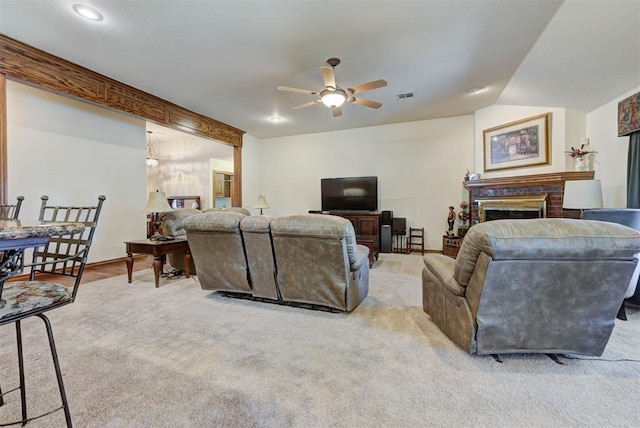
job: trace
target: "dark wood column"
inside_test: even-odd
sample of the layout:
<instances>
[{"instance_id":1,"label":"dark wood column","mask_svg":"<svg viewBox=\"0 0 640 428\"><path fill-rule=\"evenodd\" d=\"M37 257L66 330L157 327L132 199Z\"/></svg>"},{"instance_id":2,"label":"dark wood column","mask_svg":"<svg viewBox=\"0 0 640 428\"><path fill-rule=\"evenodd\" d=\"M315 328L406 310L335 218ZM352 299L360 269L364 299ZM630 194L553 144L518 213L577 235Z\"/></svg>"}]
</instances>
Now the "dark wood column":
<instances>
[{"instance_id":1,"label":"dark wood column","mask_svg":"<svg viewBox=\"0 0 640 428\"><path fill-rule=\"evenodd\" d=\"M8 145L7 140L7 106L6 94L7 88L6 79L6 75L0 73L0 204L6 204L8 195L8 178L7 155L8 157L7 148Z\"/></svg>"},{"instance_id":2,"label":"dark wood column","mask_svg":"<svg viewBox=\"0 0 640 428\"><path fill-rule=\"evenodd\" d=\"M242 207L242 147L234 146L234 168L233 191L233 199L232 204L233 206Z\"/></svg>"}]
</instances>

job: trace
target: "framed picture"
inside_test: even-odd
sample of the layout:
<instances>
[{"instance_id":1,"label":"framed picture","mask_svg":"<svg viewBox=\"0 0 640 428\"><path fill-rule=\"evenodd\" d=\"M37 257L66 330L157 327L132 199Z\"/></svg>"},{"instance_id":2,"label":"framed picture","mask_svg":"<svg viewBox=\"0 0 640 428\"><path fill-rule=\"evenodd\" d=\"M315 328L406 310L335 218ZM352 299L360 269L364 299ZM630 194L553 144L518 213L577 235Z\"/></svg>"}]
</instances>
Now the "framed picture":
<instances>
[{"instance_id":1,"label":"framed picture","mask_svg":"<svg viewBox=\"0 0 640 428\"><path fill-rule=\"evenodd\" d=\"M548 164L550 160L550 134L551 112L528 118L491 128L483 131L484 143L484 171L492 171L513 168L517 168Z\"/></svg>"},{"instance_id":2,"label":"framed picture","mask_svg":"<svg viewBox=\"0 0 640 428\"><path fill-rule=\"evenodd\" d=\"M640 92L639 92L623 100L618 103L618 137L625 136L640 130Z\"/></svg>"}]
</instances>

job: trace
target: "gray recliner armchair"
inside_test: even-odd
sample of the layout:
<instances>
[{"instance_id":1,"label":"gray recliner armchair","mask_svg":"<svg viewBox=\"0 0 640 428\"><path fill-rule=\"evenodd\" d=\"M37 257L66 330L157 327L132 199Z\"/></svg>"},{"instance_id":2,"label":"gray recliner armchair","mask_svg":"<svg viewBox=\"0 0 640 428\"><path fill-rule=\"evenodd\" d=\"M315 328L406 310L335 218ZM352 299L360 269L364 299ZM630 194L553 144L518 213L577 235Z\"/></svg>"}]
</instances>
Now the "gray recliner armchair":
<instances>
[{"instance_id":1,"label":"gray recliner armchair","mask_svg":"<svg viewBox=\"0 0 640 428\"><path fill-rule=\"evenodd\" d=\"M596 220L616 223L624 225L640 231L640 209L622 208L608 208L604 209L597 209L587 210L582 214L581 219L588 220ZM640 288L637 281L635 284L631 284L625 296L625 301L636 305L640 305ZM627 320L623 304L617 318Z\"/></svg>"},{"instance_id":2,"label":"gray recliner armchair","mask_svg":"<svg viewBox=\"0 0 640 428\"><path fill-rule=\"evenodd\" d=\"M161 213L160 218L161 222L160 233L166 237L175 237L186 236L186 233L183 227L183 220L190 216L201 213L200 210L193 208L182 208L180 209L174 209L173 211ZM169 253L168 256L169 262L173 268L179 271L185 271L184 255L185 255L183 251ZM189 272L195 275L197 272L193 260L190 261Z\"/></svg>"},{"instance_id":3,"label":"gray recliner armchair","mask_svg":"<svg viewBox=\"0 0 640 428\"><path fill-rule=\"evenodd\" d=\"M423 284L423 308L435 324L454 342L471 354L530 353L571 353L598 356L602 354L611 334L617 313L637 263L635 256L640 250L640 232L616 223L568 219L536 219L532 220L495 220L474 225L465 236L456 260L440 254L424 255Z\"/></svg>"}]
</instances>

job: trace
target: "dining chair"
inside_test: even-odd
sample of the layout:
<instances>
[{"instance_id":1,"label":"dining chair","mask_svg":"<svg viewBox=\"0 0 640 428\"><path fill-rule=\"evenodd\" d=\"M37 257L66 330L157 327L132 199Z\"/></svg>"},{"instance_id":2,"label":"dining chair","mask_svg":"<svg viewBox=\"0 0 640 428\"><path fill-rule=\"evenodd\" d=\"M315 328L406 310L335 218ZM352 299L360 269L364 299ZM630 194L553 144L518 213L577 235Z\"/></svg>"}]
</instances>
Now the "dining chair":
<instances>
[{"instance_id":1,"label":"dining chair","mask_svg":"<svg viewBox=\"0 0 640 428\"><path fill-rule=\"evenodd\" d=\"M0 204L0 220L17 220L19 216L21 205L24 199L24 196L18 196L16 204Z\"/></svg>"},{"instance_id":2,"label":"dining chair","mask_svg":"<svg viewBox=\"0 0 640 428\"><path fill-rule=\"evenodd\" d=\"M73 302L76 297L105 197L100 194L97 205L87 206L48 206L48 196L43 196L38 220L43 223L68 222L82 223L85 227L82 232L61 236L52 236L47 244L33 251L33 262L24 267L29 270L29 281L11 281L5 283L2 298L5 303L0 309L0 326L13 323L16 328L17 348L19 372L19 386L3 393L0 390L0 407L3 403L1 398L14 391L20 390L22 419L11 423L2 423L0 426L23 424L58 411L64 411L67 426L71 428L72 422L50 321L44 313ZM38 416L28 417L27 408L21 320L35 315L44 321L58 384L62 405ZM74 284L69 286L49 280L54 274L75 278L66 282ZM41 280L37 279L43 274L48 274Z\"/></svg>"}]
</instances>

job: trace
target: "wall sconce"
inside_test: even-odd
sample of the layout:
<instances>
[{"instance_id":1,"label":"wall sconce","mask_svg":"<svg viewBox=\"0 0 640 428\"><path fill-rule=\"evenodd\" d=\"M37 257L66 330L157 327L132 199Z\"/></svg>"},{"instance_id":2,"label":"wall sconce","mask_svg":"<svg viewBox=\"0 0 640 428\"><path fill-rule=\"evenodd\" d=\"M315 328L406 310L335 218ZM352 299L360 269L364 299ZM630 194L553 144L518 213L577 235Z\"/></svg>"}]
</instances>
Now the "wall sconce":
<instances>
[{"instance_id":1,"label":"wall sconce","mask_svg":"<svg viewBox=\"0 0 640 428\"><path fill-rule=\"evenodd\" d=\"M257 202L255 208L260 209L260 215L263 215L263 209L267 209L270 208L268 204L264 195L259 195L257 199Z\"/></svg>"}]
</instances>

